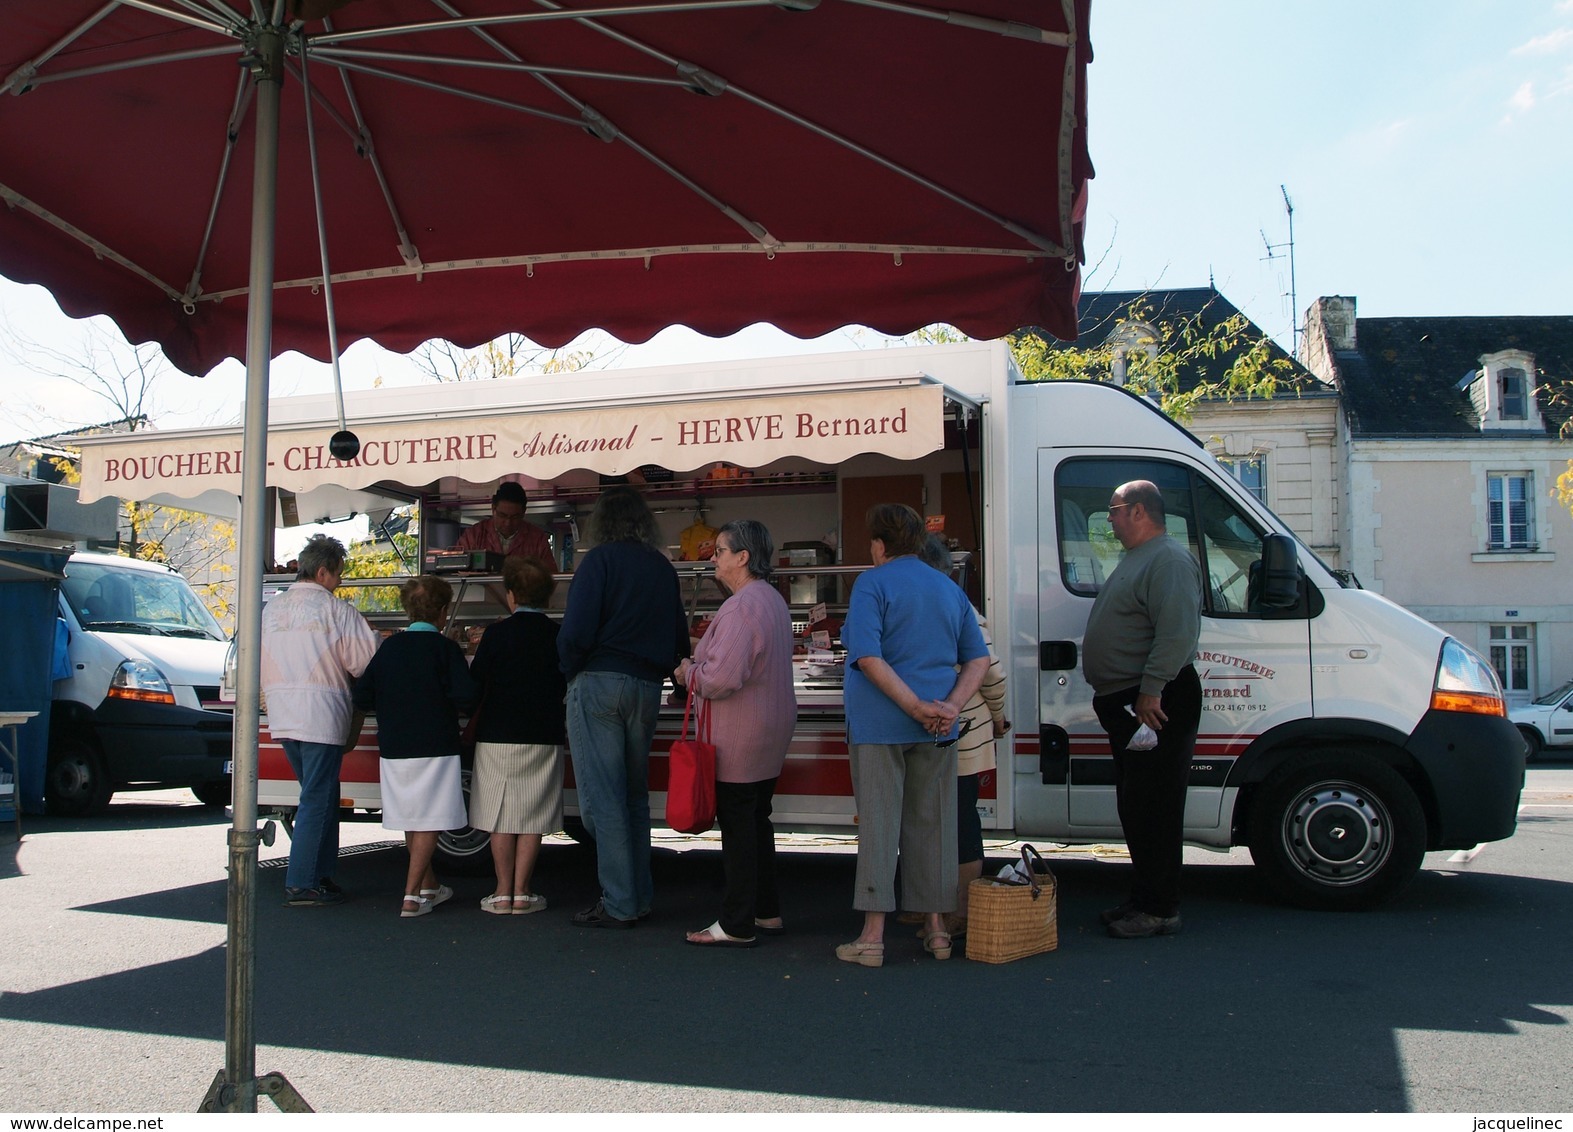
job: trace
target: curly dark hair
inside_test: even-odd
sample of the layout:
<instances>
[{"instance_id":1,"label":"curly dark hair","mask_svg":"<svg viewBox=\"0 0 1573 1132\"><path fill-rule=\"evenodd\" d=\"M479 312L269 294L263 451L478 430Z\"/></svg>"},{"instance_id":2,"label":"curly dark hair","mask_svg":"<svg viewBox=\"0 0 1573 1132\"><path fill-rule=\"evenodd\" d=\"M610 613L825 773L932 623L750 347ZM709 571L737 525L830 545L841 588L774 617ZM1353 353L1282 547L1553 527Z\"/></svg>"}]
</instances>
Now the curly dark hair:
<instances>
[{"instance_id":1,"label":"curly dark hair","mask_svg":"<svg viewBox=\"0 0 1573 1132\"><path fill-rule=\"evenodd\" d=\"M590 537L595 544L625 541L640 542L660 550L660 531L654 516L640 494L630 486L619 485L605 489L597 500L589 521Z\"/></svg>"}]
</instances>

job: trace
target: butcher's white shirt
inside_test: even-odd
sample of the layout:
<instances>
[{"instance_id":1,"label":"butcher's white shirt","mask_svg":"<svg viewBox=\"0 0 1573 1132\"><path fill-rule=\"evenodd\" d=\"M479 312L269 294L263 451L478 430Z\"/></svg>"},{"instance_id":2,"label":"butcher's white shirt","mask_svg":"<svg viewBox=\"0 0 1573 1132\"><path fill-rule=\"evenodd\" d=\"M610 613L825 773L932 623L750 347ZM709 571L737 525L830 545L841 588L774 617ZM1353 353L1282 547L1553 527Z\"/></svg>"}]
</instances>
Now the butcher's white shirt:
<instances>
[{"instance_id":1,"label":"butcher's white shirt","mask_svg":"<svg viewBox=\"0 0 1573 1132\"><path fill-rule=\"evenodd\" d=\"M346 739L352 712L350 682L365 670L381 640L357 609L314 582L301 580L267 602L262 614L261 687L266 703L269 730L273 738L320 743L341 743Z\"/></svg>"}]
</instances>

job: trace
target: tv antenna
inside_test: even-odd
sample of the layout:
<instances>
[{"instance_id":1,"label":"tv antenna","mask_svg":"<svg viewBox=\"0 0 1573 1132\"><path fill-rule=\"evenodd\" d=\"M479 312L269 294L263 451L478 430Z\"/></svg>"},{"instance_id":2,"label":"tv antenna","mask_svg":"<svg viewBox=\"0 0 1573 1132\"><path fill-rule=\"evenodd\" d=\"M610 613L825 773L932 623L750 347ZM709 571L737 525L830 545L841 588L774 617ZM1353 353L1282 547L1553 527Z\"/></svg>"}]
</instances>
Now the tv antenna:
<instances>
[{"instance_id":1,"label":"tv antenna","mask_svg":"<svg viewBox=\"0 0 1573 1132\"><path fill-rule=\"evenodd\" d=\"M1290 301L1293 355L1299 359L1301 327L1298 321L1299 311L1295 278L1295 251L1293 221L1294 208L1285 186L1281 184L1280 188L1286 211L1288 226L1288 241L1276 245L1270 241L1263 230L1259 229L1266 249L1265 259L1269 261L1283 257L1286 249L1289 268L1289 286L1288 297Z\"/></svg>"}]
</instances>

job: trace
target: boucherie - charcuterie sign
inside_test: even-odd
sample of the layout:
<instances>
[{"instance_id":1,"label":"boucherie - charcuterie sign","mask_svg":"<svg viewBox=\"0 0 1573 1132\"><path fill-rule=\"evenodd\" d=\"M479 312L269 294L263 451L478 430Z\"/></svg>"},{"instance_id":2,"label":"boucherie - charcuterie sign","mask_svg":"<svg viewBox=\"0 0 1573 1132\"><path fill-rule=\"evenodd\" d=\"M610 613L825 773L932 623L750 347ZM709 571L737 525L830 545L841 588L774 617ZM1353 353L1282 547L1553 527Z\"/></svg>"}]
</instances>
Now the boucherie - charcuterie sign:
<instances>
[{"instance_id":1,"label":"boucherie - charcuterie sign","mask_svg":"<svg viewBox=\"0 0 1573 1132\"><path fill-rule=\"evenodd\" d=\"M833 465L866 451L912 460L943 445L943 393L936 385L911 385L880 389L690 401L648 402L623 406L557 410L526 407L507 412L354 424L362 449L354 461L336 460L327 450L334 423L269 431L267 485L300 492L327 485L358 489L380 483L422 485L444 476L485 483L517 472L543 481L578 468L615 476L649 463L683 473L719 461L757 468L787 456ZM93 439L84 444L80 496L84 503L105 496L195 498L211 490L239 493L242 453L239 430L208 430L177 434L142 433Z\"/></svg>"}]
</instances>

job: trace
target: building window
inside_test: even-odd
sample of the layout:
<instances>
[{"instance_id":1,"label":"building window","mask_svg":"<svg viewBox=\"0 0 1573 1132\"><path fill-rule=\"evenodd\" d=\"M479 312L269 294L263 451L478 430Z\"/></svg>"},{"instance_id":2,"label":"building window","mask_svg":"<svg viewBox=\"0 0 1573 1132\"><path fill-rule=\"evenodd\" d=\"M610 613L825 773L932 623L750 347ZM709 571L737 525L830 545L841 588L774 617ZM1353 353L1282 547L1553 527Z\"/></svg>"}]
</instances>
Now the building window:
<instances>
[{"instance_id":1,"label":"building window","mask_svg":"<svg viewBox=\"0 0 1573 1132\"><path fill-rule=\"evenodd\" d=\"M1488 550L1536 550L1532 496L1532 475L1527 472L1490 473L1488 477Z\"/></svg>"},{"instance_id":2,"label":"building window","mask_svg":"<svg viewBox=\"0 0 1573 1132\"><path fill-rule=\"evenodd\" d=\"M1524 350L1510 349L1482 356L1478 359L1480 367L1467 377L1470 398L1482 429L1535 430L1545 427L1535 393L1535 376L1537 372L1534 356Z\"/></svg>"},{"instance_id":3,"label":"building window","mask_svg":"<svg viewBox=\"0 0 1573 1132\"><path fill-rule=\"evenodd\" d=\"M1527 421L1529 392L1527 376L1523 370L1515 368L1507 368L1500 371L1500 416L1501 420Z\"/></svg>"},{"instance_id":4,"label":"building window","mask_svg":"<svg viewBox=\"0 0 1573 1132\"><path fill-rule=\"evenodd\" d=\"M1533 677L1534 626L1526 624L1494 624L1489 627L1491 665L1496 671L1510 702L1514 705L1528 701L1535 684Z\"/></svg>"},{"instance_id":5,"label":"building window","mask_svg":"<svg viewBox=\"0 0 1573 1132\"><path fill-rule=\"evenodd\" d=\"M1218 457L1219 464L1257 499L1265 505L1267 501L1265 458L1258 455L1245 457L1234 457L1222 456Z\"/></svg>"}]
</instances>

